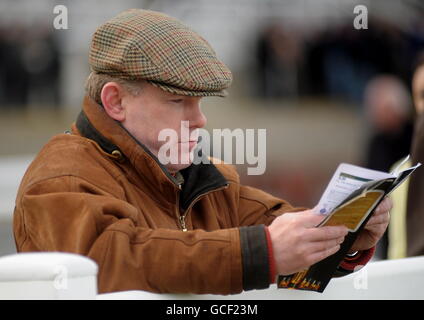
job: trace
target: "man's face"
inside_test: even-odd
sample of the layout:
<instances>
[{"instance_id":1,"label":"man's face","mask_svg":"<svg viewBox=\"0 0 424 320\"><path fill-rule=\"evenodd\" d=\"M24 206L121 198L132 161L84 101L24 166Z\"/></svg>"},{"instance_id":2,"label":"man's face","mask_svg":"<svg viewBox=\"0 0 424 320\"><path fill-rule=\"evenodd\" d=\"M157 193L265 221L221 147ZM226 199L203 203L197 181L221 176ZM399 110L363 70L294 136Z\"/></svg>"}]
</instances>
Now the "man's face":
<instances>
[{"instance_id":1,"label":"man's face","mask_svg":"<svg viewBox=\"0 0 424 320\"><path fill-rule=\"evenodd\" d=\"M157 157L160 149L167 142L158 140L161 131L165 129L170 129L175 131L178 137L177 141L171 143L178 151L178 159L177 163L164 164L171 174L187 167L191 164L183 164L181 159L189 159L188 154L192 152L196 145L198 134L198 129L204 127L206 123L206 118L202 112L200 104L201 97L193 97L171 94L146 82L137 96L127 95L122 99L122 104L125 108L125 119L121 122L124 128L128 130L137 140L143 144ZM182 121L185 121L186 130L189 134L181 134Z\"/></svg>"},{"instance_id":2,"label":"man's face","mask_svg":"<svg viewBox=\"0 0 424 320\"><path fill-rule=\"evenodd\" d=\"M412 83L413 95L414 103L416 110L418 114L422 113L424 110L424 65L422 66L421 66L415 71Z\"/></svg>"}]
</instances>

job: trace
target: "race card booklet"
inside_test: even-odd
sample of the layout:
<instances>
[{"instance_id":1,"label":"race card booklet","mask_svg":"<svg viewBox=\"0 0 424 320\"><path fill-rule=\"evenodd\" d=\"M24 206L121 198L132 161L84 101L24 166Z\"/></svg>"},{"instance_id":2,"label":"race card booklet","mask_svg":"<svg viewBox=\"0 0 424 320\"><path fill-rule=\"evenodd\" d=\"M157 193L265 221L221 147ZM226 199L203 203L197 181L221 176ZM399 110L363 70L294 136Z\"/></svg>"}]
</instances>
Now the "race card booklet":
<instances>
[{"instance_id":1,"label":"race card booklet","mask_svg":"<svg viewBox=\"0 0 424 320\"><path fill-rule=\"evenodd\" d=\"M339 165L323 194L317 206L313 209L315 213L323 216L323 220L317 227L325 226L344 225L350 230L338 252L302 271L289 275L279 275L277 280L278 288L298 289L323 292L360 232L372 214L374 210L382 200L402 183L421 165L420 163L399 172L399 168L409 159L408 155L397 167L393 172L387 173L343 163Z\"/></svg>"}]
</instances>

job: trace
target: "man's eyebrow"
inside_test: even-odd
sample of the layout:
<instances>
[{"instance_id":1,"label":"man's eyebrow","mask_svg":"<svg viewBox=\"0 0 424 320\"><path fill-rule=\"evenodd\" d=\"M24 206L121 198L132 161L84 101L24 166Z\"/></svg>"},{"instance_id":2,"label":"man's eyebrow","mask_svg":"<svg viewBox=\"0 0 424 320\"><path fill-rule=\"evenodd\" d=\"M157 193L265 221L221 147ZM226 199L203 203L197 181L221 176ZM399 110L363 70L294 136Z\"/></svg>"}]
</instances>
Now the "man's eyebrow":
<instances>
[{"instance_id":1,"label":"man's eyebrow","mask_svg":"<svg viewBox=\"0 0 424 320\"><path fill-rule=\"evenodd\" d=\"M182 95L178 95L170 93L167 93L167 98L174 99L178 99L187 98L187 96Z\"/></svg>"}]
</instances>

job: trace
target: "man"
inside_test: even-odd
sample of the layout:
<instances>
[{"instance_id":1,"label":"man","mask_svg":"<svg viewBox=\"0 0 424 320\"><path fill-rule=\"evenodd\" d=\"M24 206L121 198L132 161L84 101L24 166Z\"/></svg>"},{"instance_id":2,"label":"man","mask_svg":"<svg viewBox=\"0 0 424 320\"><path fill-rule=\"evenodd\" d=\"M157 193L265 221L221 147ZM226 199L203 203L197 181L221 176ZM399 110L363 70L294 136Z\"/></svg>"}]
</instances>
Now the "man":
<instances>
[{"instance_id":1,"label":"man","mask_svg":"<svg viewBox=\"0 0 424 320\"><path fill-rule=\"evenodd\" d=\"M170 163L165 165L157 158L163 142L157 138L162 129L175 129L178 133L182 121L188 121L191 138L207 121L199 105L203 96L223 96L232 79L230 72L206 41L177 20L161 13L142 10L128 10L99 27L94 35L90 50L91 74L87 82L87 91L82 110L70 133L56 136L42 149L25 174L17 196L14 224L17 251L66 251L87 255L99 264L99 291L142 290L157 292L181 292L230 294L252 289L267 288L275 279L276 274L290 274L305 268L337 251L347 232L343 226L315 228L322 218L257 189L240 185L236 170L228 165ZM371 257L374 246L387 227L390 202L386 201L379 208L351 249L352 256L344 262L338 273L347 275L356 265L366 263ZM175 143L181 158L192 152L197 141L184 139L180 136Z\"/></svg>"}]
</instances>

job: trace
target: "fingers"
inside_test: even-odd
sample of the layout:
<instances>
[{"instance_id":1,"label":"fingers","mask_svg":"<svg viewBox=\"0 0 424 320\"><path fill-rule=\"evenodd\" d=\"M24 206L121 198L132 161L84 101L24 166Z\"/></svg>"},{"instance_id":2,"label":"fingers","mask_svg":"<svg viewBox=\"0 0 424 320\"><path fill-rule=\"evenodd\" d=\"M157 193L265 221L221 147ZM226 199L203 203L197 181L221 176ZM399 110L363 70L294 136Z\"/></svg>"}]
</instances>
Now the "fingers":
<instances>
[{"instance_id":1,"label":"fingers","mask_svg":"<svg viewBox=\"0 0 424 320\"><path fill-rule=\"evenodd\" d=\"M306 229L305 232L304 241L309 241L313 242L320 241L327 241L336 239L343 238L347 235L348 231L348 229L344 226L327 226L319 228L314 228Z\"/></svg>"},{"instance_id":2,"label":"fingers","mask_svg":"<svg viewBox=\"0 0 424 320\"><path fill-rule=\"evenodd\" d=\"M389 210L392 208L393 204L391 199L389 198L385 198L375 210L374 214L372 216L369 220L366 225L366 228L373 226L382 225L386 225L389 223L390 217Z\"/></svg>"},{"instance_id":3,"label":"fingers","mask_svg":"<svg viewBox=\"0 0 424 320\"><path fill-rule=\"evenodd\" d=\"M393 205L393 203L391 199L389 198L385 198L378 206L375 211L374 215L378 215L383 214L390 211L392 209Z\"/></svg>"},{"instance_id":4,"label":"fingers","mask_svg":"<svg viewBox=\"0 0 424 320\"><path fill-rule=\"evenodd\" d=\"M369 220L366 225L367 226L377 225L380 224L388 224L390 219L390 215L389 212L384 212L378 215L373 215Z\"/></svg>"},{"instance_id":5,"label":"fingers","mask_svg":"<svg viewBox=\"0 0 424 320\"><path fill-rule=\"evenodd\" d=\"M390 219L390 217L389 210L392 208L393 204L391 199L389 198L385 198L376 209L374 214L373 215L369 220L366 225L366 227L376 225L383 224L388 224Z\"/></svg>"},{"instance_id":6,"label":"fingers","mask_svg":"<svg viewBox=\"0 0 424 320\"><path fill-rule=\"evenodd\" d=\"M386 214L381 214L377 216L372 216L365 226L366 230L370 230L370 228L380 227L385 229L389 223L390 219L390 216L388 212L384 213Z\"/></svg>"},{"instance_id":7,"label":"fingers","mask_svg":"<svg viewBox=\"0 0 424 320\"><path fill-rule=\"evenodd\" d=\"M316 252L310 255L309 257L309 261L310 265L312 265L322 260L335 253L340 249L340 245L335 245L337 246L330 247L321 251Z\"/></svg>"},{"instance_id":8,"label":"fingers","mask_svg":"<svg viewBox=\"0 0 424 320\"><path fill-rule=\"evenodd\" d=\"M302 270L327 257L333 254L339 250L341 244L344 240L344 236L333 239L324 241L312 242L304 242L297 246L292 247L291 250L293 260L297 262L299 269L295 271Z\"/></svg>"},{"instance_id":9,"label":"fingers","mask_svg":"<svg viewBox=\"0 0 424 320\"><path fill-rule=\"evenodd\" d=\"M345 237L343 236L344 237L339 237L334 239L323 241L316 242L312 242L308 247L309 253L312 253L324 251L331 249L340 245L344 241Z\"/></svg>"},{"instance_id":10,"label":"fingers","mask_svg":"<svg viewBox=\"0 0 424 320\"><path fill-rule=\"evenodd\" d=\"M309 210L299 213L302 214L297 217L299 222L300 223L301 223L303 227L310 228L316 227L324 218L323 216L315 214L310 210Z\"/></svg>"}]
</instances>

